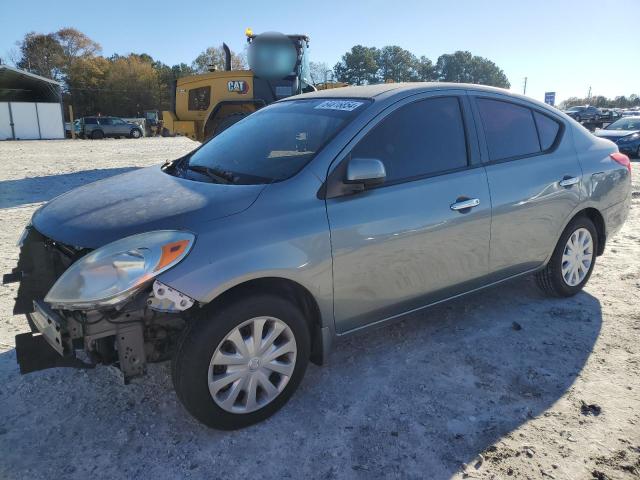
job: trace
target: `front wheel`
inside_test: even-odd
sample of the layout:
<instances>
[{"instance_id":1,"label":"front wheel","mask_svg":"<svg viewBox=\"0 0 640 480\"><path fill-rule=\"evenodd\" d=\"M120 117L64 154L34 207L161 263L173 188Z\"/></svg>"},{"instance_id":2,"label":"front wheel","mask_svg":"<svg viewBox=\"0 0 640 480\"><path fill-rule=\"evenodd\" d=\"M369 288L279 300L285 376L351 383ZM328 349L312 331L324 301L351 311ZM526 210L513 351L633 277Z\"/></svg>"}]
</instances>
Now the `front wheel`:
<instances>
[{"instance_id":1,"label":"front wheel","mask_svg":"<svg viewBox=\"0 0 640 480\"><path fill-rule=\"evenodd\" d=\"M279 410L296 390L306 370L310 349L309 333L306 321L301 311L289 301L272 295L263 294L222 305L211 311L205 308L187 327L179 343L172 365L173 383L179 398L187 410L197 419L210 427L227 430L242 428L266 419Z\"/></svg>"},{"instance_id":2,"label":"front wheel","mask_svg":"<svg viewBox=\"0 0 640 480\"><path fill-rule=\"evenodd\" d=\"M577 217L570 222L561 236L549 262L543 270L537 273L536 278L538 286L547 294L559 297L568 297L577 294L586 284L589 279L595 264L596 254L598 250L598 240L596 228L591 220L586 217Z\"/></svg>"},{"instance_id":3,"label":"front wheel","mask_svg":"<svg viewBox=\"0 0 640 480\"><path fill-rule=\"evenodd\" d=\"M136 139L141 138L142 134L140 130L136 128L135 128L131 130L130 135L131 138Z\"/></svg>"}]
</instances>

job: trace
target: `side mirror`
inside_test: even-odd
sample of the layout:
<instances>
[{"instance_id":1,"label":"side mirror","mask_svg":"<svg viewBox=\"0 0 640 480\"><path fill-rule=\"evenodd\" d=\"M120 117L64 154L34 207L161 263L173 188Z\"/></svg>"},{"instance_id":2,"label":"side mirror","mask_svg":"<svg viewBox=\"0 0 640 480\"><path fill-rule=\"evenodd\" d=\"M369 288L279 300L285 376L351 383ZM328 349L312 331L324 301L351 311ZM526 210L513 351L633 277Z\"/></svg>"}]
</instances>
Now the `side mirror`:
<instances>
[{"instance_id":1,"label":"side mirror","mask_svg":"<svg viewBox=\"0 0 640 480\"><path fill-rule=\"evenodd\" d=\"M381 160L373 158L351 158L348 163L344 183L357 187L358 190L363 190L368 187L378 185L383 183L386 177L386 172L384 164Z\"/></svg>"}]
</instances>

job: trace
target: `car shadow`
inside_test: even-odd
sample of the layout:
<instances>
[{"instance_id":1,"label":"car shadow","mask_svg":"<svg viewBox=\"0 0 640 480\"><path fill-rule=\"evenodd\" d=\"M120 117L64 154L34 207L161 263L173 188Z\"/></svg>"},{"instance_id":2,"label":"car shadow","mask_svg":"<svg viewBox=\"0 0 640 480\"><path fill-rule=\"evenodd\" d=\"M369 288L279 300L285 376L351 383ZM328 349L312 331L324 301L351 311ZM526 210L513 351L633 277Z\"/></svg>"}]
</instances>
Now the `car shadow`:
<instances>
[{"instance_id":1,"label":"car shadow","mask_svg":"<svg viewBox=\"0 0 640 480\"><path fill-rule=\"evenodd\" d=\"M21 467L53 476L74 464L73 476L81 477L99 470L103 476L189 477L196 478L251 476L269 478L449 478L486 449L534 417L541 416L569 390L588 360L603 324L599 300L584 291L571 299L548 299L538 292L530 278L524 278L408 316L401 322L339 341L325 367L310 366L298 392L278 414L255 426L235 432L212 431L192 419L180 405L173 392L167 364L149 365L149 375L124 388L103 368L87 371L54 369L19 377L13 349L0 355L0 383L6 385L8 394L0 395L0 447L6 476L15 476Z\"/></svg>"},{"instance_id":2,"label":"car shadow","mask_svg":"<svg viewBox=\"0 0 640 480\"><path fill-rule=\"evenodd\" d=\"M6 180L0 181L0 208L8 208L47 201L72 189L89 183L136 169L136 167L124 167L120 168L114 168L87 170L77 172L47 176L31 177L13 180Z\"/></svg>"}]
</instances>

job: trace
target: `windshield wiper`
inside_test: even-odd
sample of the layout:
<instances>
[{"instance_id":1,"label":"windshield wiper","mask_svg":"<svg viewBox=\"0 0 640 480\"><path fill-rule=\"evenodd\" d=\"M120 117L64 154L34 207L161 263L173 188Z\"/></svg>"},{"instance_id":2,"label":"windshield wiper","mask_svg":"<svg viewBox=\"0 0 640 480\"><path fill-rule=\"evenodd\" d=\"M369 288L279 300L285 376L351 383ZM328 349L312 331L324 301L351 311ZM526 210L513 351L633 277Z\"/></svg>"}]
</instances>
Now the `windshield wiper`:
<instances>
[{"instance_id":1,"label":"windshield wiper","mask_svg":"<svg viewBox=\"0 0 640 480\"><path fill-rule=\"evenodd\" d=\"M229 184L235 183L235 176L231 173L214 167L210 167L201 165L189 165L188 169L205 175L211 179L218 183Z\"/></svg>"}]
</instances>

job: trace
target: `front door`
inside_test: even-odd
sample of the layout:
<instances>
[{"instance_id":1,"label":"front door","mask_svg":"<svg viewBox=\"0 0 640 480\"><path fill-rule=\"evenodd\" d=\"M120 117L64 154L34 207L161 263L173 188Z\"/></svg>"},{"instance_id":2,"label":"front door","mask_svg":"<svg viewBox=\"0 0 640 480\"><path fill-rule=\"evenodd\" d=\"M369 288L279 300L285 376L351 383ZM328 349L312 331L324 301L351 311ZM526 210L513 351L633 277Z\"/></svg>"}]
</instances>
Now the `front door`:
<instances>
[{"instance_id":1,"label":"front door","mask_svg":"<svg viewBox=\"0 0 640 480\"><path fill-rule=\"evenodd\" d=\"M463 98L452 95L421 99L399 106L363 135L344 161L354 158L378 158L384 163L387 175L384 184L355 194L328 199L327 207L331 233L334 281L334 310L337 332L341 333L400 314L471 288L481 282L488 272L491 208L485 169L469 162L469 152L474 142L468 142L462 112Z\"/></svg>"},{"instance_id":2,"label":"front door","mask_svg":"<svg viewBox=\"0 0 640 480\"><path fill-rule=\"evenodd\" d=\"M117 118L113 118L112 121L113 122L114 134L125 136L129 135L131 131L131 126L126 122L121 119Z\"/></svg>"}]
</instances>

